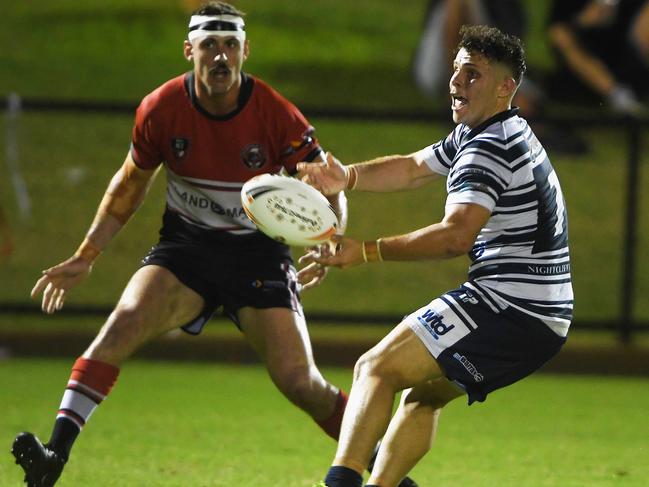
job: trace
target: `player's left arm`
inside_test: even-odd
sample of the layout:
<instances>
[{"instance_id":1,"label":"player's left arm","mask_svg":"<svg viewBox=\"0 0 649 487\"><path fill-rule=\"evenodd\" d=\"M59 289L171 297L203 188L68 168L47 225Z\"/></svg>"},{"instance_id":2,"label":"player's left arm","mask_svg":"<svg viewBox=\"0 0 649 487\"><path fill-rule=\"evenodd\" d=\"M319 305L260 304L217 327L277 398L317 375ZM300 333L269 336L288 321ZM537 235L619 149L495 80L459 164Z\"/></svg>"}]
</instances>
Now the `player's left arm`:
<instances>
[{"instance_id":1,"label":"player's left arm","mask_svg":"<svg viewBox=\"0 0 649 487\"><path fill-rule=\"evenodd\" d=\"M402 235L384 237L374 241L360 241L345 237L338 239L338 252L332 256L306 256L299 262L304 263L316 262L326 266L346 268L367 262L386 260L397 261L438 260L451 258L466 254L473 248L476 238L490 217L491 211L485 207L472 203L448 204L442 221Z\"/></svg>"}]
</instances>

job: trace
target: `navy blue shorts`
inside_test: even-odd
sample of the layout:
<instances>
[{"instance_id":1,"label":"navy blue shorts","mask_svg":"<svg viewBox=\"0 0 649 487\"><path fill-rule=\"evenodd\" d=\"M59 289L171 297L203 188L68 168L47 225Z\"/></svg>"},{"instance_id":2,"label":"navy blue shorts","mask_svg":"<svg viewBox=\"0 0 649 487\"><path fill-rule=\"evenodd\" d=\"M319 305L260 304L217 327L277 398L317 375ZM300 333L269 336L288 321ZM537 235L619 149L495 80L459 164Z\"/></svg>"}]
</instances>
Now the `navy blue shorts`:
<instances>
[{"instance_id":1,"label":"navy blue shorts","mask_svg":"<svg viewBox=\"0 0 649 487\"><path fill-rule=\"evenodd\" d=\"M271 239L258 232L249 235L239 236L217 231L206 230L187 223L174 213L167 211L163 218L163 226L160 232L160 240L142 261L142 265L157 265L168 269L185 285L203 297L205 305L200 315L181 328L188 333L198 334L219 307L223 306L223 313L238 325L237 312L241 307L266 308L280 307L291 309L302 314L296 273L289 247Z\"/></svg>"},{"instance_id":2,"label":"navy blue shorts","mask_svg":"<svg viewBox=\"0 0 649 487\"><path fill-rule=\"evenodd\" d=\"M418 336L443 369L447 377L467 392L469 403L484 401L489 393L518 381L537 370L560 350L567 339L556 334L543 322L511 307L496 313L474 293L465 286L443 295L406 317L405 321Z\"/></svg>"}]
</instances>

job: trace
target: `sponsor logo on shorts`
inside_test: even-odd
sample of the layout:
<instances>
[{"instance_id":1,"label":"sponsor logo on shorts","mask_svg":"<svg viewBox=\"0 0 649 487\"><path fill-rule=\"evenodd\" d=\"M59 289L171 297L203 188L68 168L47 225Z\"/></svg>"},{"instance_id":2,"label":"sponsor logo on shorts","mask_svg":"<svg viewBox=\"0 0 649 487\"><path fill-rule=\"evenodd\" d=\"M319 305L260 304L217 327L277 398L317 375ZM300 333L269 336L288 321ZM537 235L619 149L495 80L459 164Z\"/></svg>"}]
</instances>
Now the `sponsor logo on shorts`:
<instances>
[{"instance_id":1,"label":"sponsor logo on shorts","mask_svg":"<svg viewBox=\"0 0 649 487\"><path fill-rule=\"evenodd\" d=\"M464 303L477 304L480 302L478 300L468 289L461 294L460 293L459 297Z\"/></svg>"},{"instance_id":2,"label":"sponsor logo on shorts","mask_svg":"<svg viewBox=\"0 0 649 487\"><path fill-rule=\"evenodd\" d=\"M287 283L283 281L275 280L263 280L257 279L251 283L253 288L260 289L283 289L287 287Z\"/></svg>"},{"instance_id":3,"label":"sponsor logo on shorts","mask_svg":"<svg viewBox=\"0 0 649 487\"><path fill-rule=\"evenodd\" d=\"M431 309L427 309L423 314L417 317L418 320L433 336L437 340L443 335L444 335L456 327L453 325L447 325L442 321L443 317Z\"/></svg>"},{"instance_id":4,"label":"sponsor logo on shorts","mask_svg":"<svg viewBox=\"0 0 649 487\"><path fill-rule=\"evenodd\" d=\"M459 354L460 353L455 352L452 357L460 362L463 366L473 377L476 382L481 382L484 378L482 374L478 372L477 368L464 356Z\"/></svg>"}]
</instances>

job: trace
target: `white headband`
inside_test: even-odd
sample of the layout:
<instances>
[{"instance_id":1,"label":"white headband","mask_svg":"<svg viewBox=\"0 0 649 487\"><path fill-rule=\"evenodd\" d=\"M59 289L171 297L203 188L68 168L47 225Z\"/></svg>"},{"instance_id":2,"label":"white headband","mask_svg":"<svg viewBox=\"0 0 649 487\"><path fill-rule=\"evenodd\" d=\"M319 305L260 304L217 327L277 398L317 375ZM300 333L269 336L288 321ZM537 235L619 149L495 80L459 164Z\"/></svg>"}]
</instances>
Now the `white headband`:
<instances>
[{"instance_id":1,"label":"white headband","mask_svg":"<svg viewBox=\"0 0 649 487\"><path fill-rule=\"evenodd\" d=\"M201 37L212 36L233 36L238 38L241 42L245 41L246 36L245 29L245 24L242 17L235 15L227 15L222 15L205 16L197 15L192 16L189 23L189 31L188 36L189 42Z\"/></svg>"}]
</instances>

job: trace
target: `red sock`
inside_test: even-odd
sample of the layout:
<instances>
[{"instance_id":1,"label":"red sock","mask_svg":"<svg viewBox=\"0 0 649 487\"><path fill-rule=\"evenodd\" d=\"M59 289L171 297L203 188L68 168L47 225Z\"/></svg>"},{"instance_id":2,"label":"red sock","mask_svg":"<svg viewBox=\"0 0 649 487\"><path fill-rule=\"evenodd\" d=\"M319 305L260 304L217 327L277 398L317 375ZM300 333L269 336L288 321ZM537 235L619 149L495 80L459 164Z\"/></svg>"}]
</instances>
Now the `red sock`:
<instances>
[{"instance_id":1,"label":"red sock","mask_svg":"<svg viewBox=\"0 0 649 487\"><path fill-rule=\"evenodd\" d=\"M327 435L337 441L339 438L343 416L347 404L348 398L347 394L341 389L339 389L335 407L333 412L330 417L317 423Z\"/></svg>"},{"instance_id":2,"label":"red sock","mask_svg":"<svg viewBox=\"0 0 649 487\"><path fill-rule=\"evenodd\" d=\"M119 368L102 362L88 359L81 357L75 363L62 400L48 445L65 459L69 457L72 447L85 423L96 408L109 393L116 380L119 373Z\"/></svg>"},{"instance_id":3,"label":"red sock","mask_svg":"<svg viewBox=\"0 0 649 487\"><path fill-rule=\"evenodd\" d=\"M116 380L119 373L119 368L106 363L81 357L74 364L59 411L58 417L66 417L74 422L81 429L94 410L109 393Z\"/></svg>"}]
</instances>

